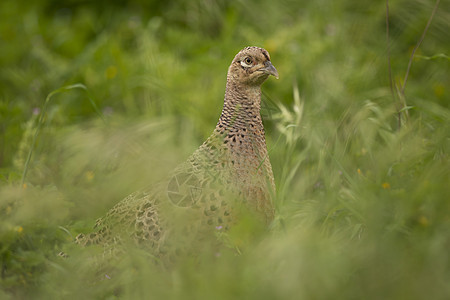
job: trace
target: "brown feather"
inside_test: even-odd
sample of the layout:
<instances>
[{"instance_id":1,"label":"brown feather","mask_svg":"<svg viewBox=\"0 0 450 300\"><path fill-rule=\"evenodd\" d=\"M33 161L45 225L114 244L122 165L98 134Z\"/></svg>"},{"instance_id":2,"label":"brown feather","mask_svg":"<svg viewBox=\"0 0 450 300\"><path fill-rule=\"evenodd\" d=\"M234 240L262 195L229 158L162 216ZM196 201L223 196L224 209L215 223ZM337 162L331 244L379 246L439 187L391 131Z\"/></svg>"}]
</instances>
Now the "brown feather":
<instances>
[{"instance_id":1,"label":"brown feather","mask_svg":"<svg viewBox=\"0 0 450 300\"><path fill-rule=\"evenodd\" d=\"M224 105L220 118L212 135L193 153L189 159L175 170L167 181L155 186L148 192L140 192L132 194L120 202L109 211L106 216L98 220L93 233L79 235L75 241L81 245L100 244L104 246L106 251L114 252L127 239L139 244L143 244L152 249L155 255L163 256L167 249L179 239L186 237L188 231L195 236L212 228L222 228L226 231L236 220L235 202L244 203L249 210L255 212L267 224L273 220L274 214L272 196L275 192L275 183L265 141L265 134L260 113L261 93L260 85L271 75L278 76L270 61L270 56L266 50L256 47L247 47L240 51L233 60L228 70ZM179 227L180 219L186 226ZM270 71L265 70L265 66L270 66Z\"/></svg>"}]
</instances>

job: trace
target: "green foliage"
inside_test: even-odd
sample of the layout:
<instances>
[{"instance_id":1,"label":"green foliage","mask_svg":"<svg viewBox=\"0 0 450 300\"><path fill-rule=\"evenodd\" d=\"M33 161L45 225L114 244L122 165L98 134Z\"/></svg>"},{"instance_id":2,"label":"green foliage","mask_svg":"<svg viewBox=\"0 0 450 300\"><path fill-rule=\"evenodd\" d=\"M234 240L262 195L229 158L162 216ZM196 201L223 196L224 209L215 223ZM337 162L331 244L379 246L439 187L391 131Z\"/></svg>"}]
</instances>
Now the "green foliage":
<instances>
[{"instance_id":1,"label":"green foliage","mask_svg":"<svg viewBox=\"0 0 450 300\"><path fill-rule=\"evenodd\" d=\"M413 60L405 90L401 92L410 56L430 17L434 3L426 0L400 1L390 3L389 52L386 47L385 2L363 1L174 1L39 1L1 1L0 11L0 298L90 298L275 299L348 298L367 299L449 299L450 264L449 139L449 6L442 1ZM266 47L280 75L280 80L270 79L264 84L262 110L270 155L277 184L277 219L267 233L245 218L230 234L216 232L217 239L227 242L228 247L199 246L195 257L183 256L171 266L162 266L149 254L134 248L105 272L93 273L94 257L103 249L81 249L71 243L78 232L88 232L95 220L126 195L158 181L183 160L210 134L221 110L227 66L236 52L248 44ZM391 63L392 85L390 89L388 59ZM57 255L61 250L70 255L65 260Z\"/></svg>"}]
</instances>

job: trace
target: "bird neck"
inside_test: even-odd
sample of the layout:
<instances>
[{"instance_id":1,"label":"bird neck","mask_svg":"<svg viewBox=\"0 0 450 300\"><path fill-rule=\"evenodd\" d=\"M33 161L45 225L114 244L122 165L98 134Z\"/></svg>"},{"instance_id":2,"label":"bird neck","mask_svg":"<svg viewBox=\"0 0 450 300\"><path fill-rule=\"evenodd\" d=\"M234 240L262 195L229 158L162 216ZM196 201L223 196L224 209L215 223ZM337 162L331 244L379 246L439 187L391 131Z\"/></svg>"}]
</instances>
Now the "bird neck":
<instances>
[{"instance_id":1,"label":"bird neck","mask_svg":"<svg viewBox=\"0 0 450 300\"><path fill-rule=\"evenodd\" d=\"M263 130L263 126L260 114L261 96L261 91L260 86L249 86L235 83L231 81L227 81L223 110L216 128L221 132L228 131L233 131L243 129L243 130L253 132Z\"/></svg>"}]
</instances>

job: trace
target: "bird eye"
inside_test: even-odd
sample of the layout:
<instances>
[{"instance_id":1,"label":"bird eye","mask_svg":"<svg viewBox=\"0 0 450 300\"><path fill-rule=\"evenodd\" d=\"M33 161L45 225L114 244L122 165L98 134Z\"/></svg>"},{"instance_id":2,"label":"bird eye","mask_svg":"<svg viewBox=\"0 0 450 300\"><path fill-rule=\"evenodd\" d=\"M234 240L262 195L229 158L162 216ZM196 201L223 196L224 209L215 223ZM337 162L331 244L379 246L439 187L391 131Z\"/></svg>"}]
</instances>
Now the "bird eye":
<instances>
[{"instance_id":1,"label":"bird eye","mask_svg":"<svg viewBox=\"0 0 450 300\"><path fill-rule=\"evenodd\" d=\"M247 57L245 58L241 61L241 65L244 67L251 67L253 62L253 61L251 57Z\"/></svg>"}]
</instances>

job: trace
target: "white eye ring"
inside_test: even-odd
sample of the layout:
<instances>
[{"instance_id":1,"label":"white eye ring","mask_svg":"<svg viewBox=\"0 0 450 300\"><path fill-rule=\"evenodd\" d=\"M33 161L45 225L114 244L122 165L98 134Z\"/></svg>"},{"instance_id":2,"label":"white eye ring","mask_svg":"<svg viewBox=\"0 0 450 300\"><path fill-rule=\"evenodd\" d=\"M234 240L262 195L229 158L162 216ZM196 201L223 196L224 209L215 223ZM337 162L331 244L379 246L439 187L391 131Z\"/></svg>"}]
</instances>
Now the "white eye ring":
<instances>
[{"instance_id":1,"label":"white eye ring","mask_svg":"<svg viewBox=\"0 0 450 300\"><path fill-rule=\"evenodd\" d=\"M244 58L243 60L241 60L240 64L241 62L241 66L246 67L251 67L253 63L253 60L249 57Z\"/></svg>"}]
</instances>

